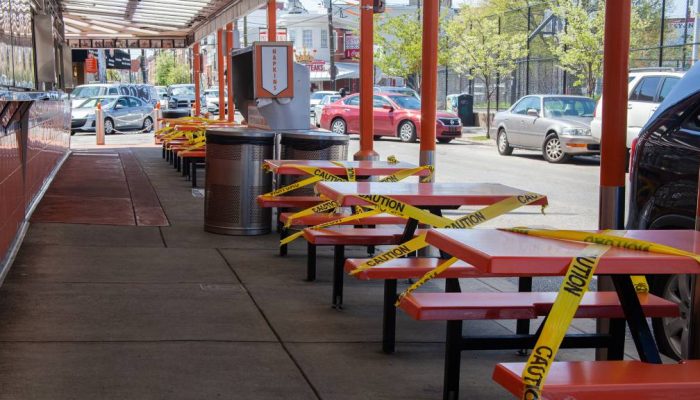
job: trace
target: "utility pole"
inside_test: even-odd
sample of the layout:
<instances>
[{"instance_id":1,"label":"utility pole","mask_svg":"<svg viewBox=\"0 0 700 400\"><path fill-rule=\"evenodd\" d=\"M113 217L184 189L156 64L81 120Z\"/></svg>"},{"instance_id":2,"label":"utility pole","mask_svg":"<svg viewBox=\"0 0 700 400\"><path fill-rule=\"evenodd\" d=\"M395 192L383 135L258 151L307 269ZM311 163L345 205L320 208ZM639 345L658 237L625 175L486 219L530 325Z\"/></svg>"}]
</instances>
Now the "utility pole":
<instances>
[{"instance_id":1,"label":"utility pole","mask_svg":"<svg viewBox=\"0 0 700 400\"><path fill-rule=\"evenodd\" d=\"M146 65L145 50L141 48L141 56L140 65L142 76L142 80L144 84L148 83L148 81L147 77L148 77L146 69Z\"/></svg>"},{"instance_id":2,"label":"utility pole","mask_svg":"<svg viewBox=\"0 0 700 400\"><path fill-rule=\"evenodd\" d=\"M336 81L335 56L335 48L333 18L333 0L328 0L328 21L329 51L330 73L331 86L332 90L337 90Z\"/></svg>"},{"instance_id":3,"label":"utility pole","mask_svg":"<svg viewBox=\"0 0 700 400\"><path fill-rule=\"evenodd\" d=\"M698 43L700 40L700 24L698 20L700 16L700 0L695 0L695 10L694 19L693 40L692 55L692 59L693 65L700 55L700 51Z\"/></svg>"},{"instance_id":4,"label":"utility pole","mask_svg":"<svg viewBox=\"0 0 700 400\"><path fill-rule=\"evenodd\" d=\"M243 19L243 35L244 47L248 47L248 31L247 16L244 16Z\"/></svg>"}]
</instances>

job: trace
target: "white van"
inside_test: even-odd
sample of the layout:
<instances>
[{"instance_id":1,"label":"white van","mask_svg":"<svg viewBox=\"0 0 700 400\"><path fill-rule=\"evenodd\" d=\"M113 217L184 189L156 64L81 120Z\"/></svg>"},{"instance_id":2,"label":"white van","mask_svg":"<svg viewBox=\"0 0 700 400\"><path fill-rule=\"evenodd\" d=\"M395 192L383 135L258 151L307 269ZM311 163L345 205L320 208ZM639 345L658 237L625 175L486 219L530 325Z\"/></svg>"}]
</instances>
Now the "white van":
<instances>
[{"instance_id":1,"label":"white van","mask_svg":"<svg viewBox=\"0 0 700 400\"><path fill-rule=\"evenodd\" d=\"M631 148L632 141L638 136L641 129L647 122L658 106L683 76L685 72L670 70L659 69L657 70L633 70L629 73L628 84L627 145L627 149ZM602 133L602 96L596 107L594 118L591 123L591 135L600 140Z\"/></svg>"}]
</instances>

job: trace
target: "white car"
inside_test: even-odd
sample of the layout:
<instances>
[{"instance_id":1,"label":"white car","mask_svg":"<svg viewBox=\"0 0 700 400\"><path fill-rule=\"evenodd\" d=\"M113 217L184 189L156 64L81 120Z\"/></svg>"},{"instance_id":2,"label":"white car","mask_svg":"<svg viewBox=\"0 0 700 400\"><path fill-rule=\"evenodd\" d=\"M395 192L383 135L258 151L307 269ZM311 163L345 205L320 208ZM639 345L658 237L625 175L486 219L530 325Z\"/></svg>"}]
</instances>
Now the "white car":
<instances>
[{"instance_id":1,"label":"white car","mask_svg":"<svg viewBox=\"0 0 700 400\"><path fill-rule=\"evenodd\" d=\"M320 103L323 98L327 95L339 95L339 92L335 91L316 91L311 94L310 99L310 117L315 119L315 106Z\"/></svg>"},{"instance_id":2,"label":"white car","mask_svg":"<svg viewBox=\"0 0 700 400\"><path fill-rule=\"evenodd\" d=\"M338 93L333 95L328 95L324 96L322 100L318 104L314 106L312 115L314 122L317 127L320 127L320 121L322 112L325 105L332 103L340 99L341 97Z\"/></svg>"},{"instance_id":3,"label":"white car","mask_svg":"<svg viewBox=\"0 0 700 400\"><path fill-rule=\"evenodd\" d=\"M647 122L658 106L683 76L684 72L658 70L654 71L633 71L629 72L628 87L627 136L627 149L631 148L632 142L639 134L640 130ZM602 96L596 107L594 118L591 123L591 135L600 140L602 132Z\"/></svg>"}]
</instances>

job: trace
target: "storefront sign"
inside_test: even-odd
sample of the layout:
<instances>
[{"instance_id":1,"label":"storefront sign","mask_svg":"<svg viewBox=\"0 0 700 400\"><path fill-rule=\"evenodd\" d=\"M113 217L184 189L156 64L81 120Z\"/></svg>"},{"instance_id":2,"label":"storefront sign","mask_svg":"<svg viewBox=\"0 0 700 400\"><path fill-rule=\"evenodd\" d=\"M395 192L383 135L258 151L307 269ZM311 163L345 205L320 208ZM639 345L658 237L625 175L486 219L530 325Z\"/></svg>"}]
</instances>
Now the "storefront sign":
<instances>
[{"instance_id":1,"label":"storefront sign","mask_svg":"<svg viewBox=\"0 0 700 400\"><path fill-rule=\"evenodd\" d=\"M309 68L310 72L321 72L325 71L325 67L326 65L325 61L321 60L317 60L307 64L308 69Z\"/></svg>"},{"instance_id":2,"label":"storefront sign","mask_svg":"<svg viewBox=\"0 0 700 400\"><path fill-rule=\"evenodd\" d=\"M360 50L360 44L359 37L355 35L351 34L345 34L345 49L344 53L346 58L359 58L360 53L359 48Z\"/></svg>"},{"instance_id":3,"label":"storefront sign","mask_svg":"<svg viewBox=\"0 0 700 400\"><path fill-rule=\"evenodd\" d=\"M286 28L278 28L277 31L276 35L277 37L277 41L287 41L287 32ZM259 40L262 41L268 41L268 35L267 28L259 28Z\"/></svg>"},{"instance_id":4,"label":"storefront sign","mask_svg":"<svg viewBox=\"0 0 700 400\"><path fill-rule=\"evenodd\" d=\"M85 72L87 73L91 73L93 74L98 72L98 65L97 60L92 54L88 54L88 56L86 60L85 61Z\"/></svg>"},{"instance_id":5,"label":"storefront sign","mask_svg":"<svg viewBox=\"0 0 700 400\"><path fill-rule=\"evenodd\" d=\"M255 63L255 98L286 98L293 97L293 76L292 45L288 42L271 42L263 43L257 42L254 45Z\"/></svg>"}]
</instances>

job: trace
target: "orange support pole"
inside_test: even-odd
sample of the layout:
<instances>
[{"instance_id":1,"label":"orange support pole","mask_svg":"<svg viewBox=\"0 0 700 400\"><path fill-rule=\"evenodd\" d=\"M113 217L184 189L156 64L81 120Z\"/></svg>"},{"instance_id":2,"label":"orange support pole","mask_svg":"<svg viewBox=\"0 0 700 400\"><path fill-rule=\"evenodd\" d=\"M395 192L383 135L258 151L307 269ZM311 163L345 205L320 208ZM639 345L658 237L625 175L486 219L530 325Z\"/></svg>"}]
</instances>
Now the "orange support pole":
<instances>
[{"instance_id":1,"label":"orange support pole","mask_svg":"<svg viewBox=\"0 0 700 400\"><path fill-rule=\"evenodd\" d=\"M193 46L193 60L194 74L195 96L195 116L199 116L201 112L200 95L200 75L201 67L200 50L199 43L195 43Z\"/></svg>"},{"instance_id":2,"label":"orange support pole","mask_svg":"<svg viewBox=\"0 0 700 400\"><path fill-rule=\"evenodd\" d=\"M277 38L276 31L276 0L268 0L267 9L267 19L268 41L274 42Z\"/></svg>"},{"instance_id":3,"label":"orange support pole","mask_svg":"<svg viewBox=\"0 0 700 400\"><path fill-rule=\"evenodd\" d=\"M630 13L631 7L630 0L606 1L604 52L604 67L602 117L599 225L601 229L623 229L624 221L624 194L625 180L628 80L628 69L630 30Z\"/></svg>"},{"instance_id":4,"label":"orange support pole","mask_svg":"<svg viewBox=\"0 0 700 400\"><path fill-rule=\"evenodd\" d=\"M422 49L422 72L421 95L420 150L419 165L435 165L436 131L436 114L438 42L439 10L440 10L439 1L423 1L423 26Z\"/></svg>"},{"instance_id":5,"label":"orange support pole","mask_svg":"<svg viewBox=\"0 0 700 400\"><path fill-rule=\"evenodd\" d=\"M224 57L224 48L223 43L224 35L223 28L217 29L217 61L218 79L219 101L218 114L219 112L219 120L225 120L225 112L226 108L225 103L226 99L225 92Z\"/></svg>"},{"instance_id":6,"label":"orange support pole","mask_svg":"<svg viewBox=\"0 0 700 400\"><path fill-rule=\"evenodd\" d=\"M354 156L354 160L377 160L380 156L373 150L373 133L374 129L373 112L373 102L374 68L373 59L374 55L373 42L373 32L374 28L373 13L373 0L361 0L360 7L360 100L360 149Z\"/></svg>"},{"instance_id":7,"label":"orange support pole","mask_svg":"<svg viewBox=\"0 0 700 400\"><path fill-rule=\"evenodd\" d=\"M225 56L227 68L227 79L228 95L227 114L228 118L228 122L234 122L235 109L233 87L233 78L231 60L232 62L231 53L233 47L234 33L233 35L235 25L232 23L228 23L226 27L226 49Z\"/></svg>"},{"instance_id":8,"label":"orange support pole","mask_svg":"<svg viewBox=\"0 0 700 400\"><path fill-rule=\"evenodd\" d=\"M599 229L624 229L625 203L625 172L628 86L628 69L630 29L631 0L605 1L604 58L601 151L599 204ZM614 285L609 277L600 277L598 281L598 290L614 290ZM598 333L609 333L609 320L598 319L596 329ZM607 359L607 349L597 349L596 360Z\"/></svg>"}]
</instances>

